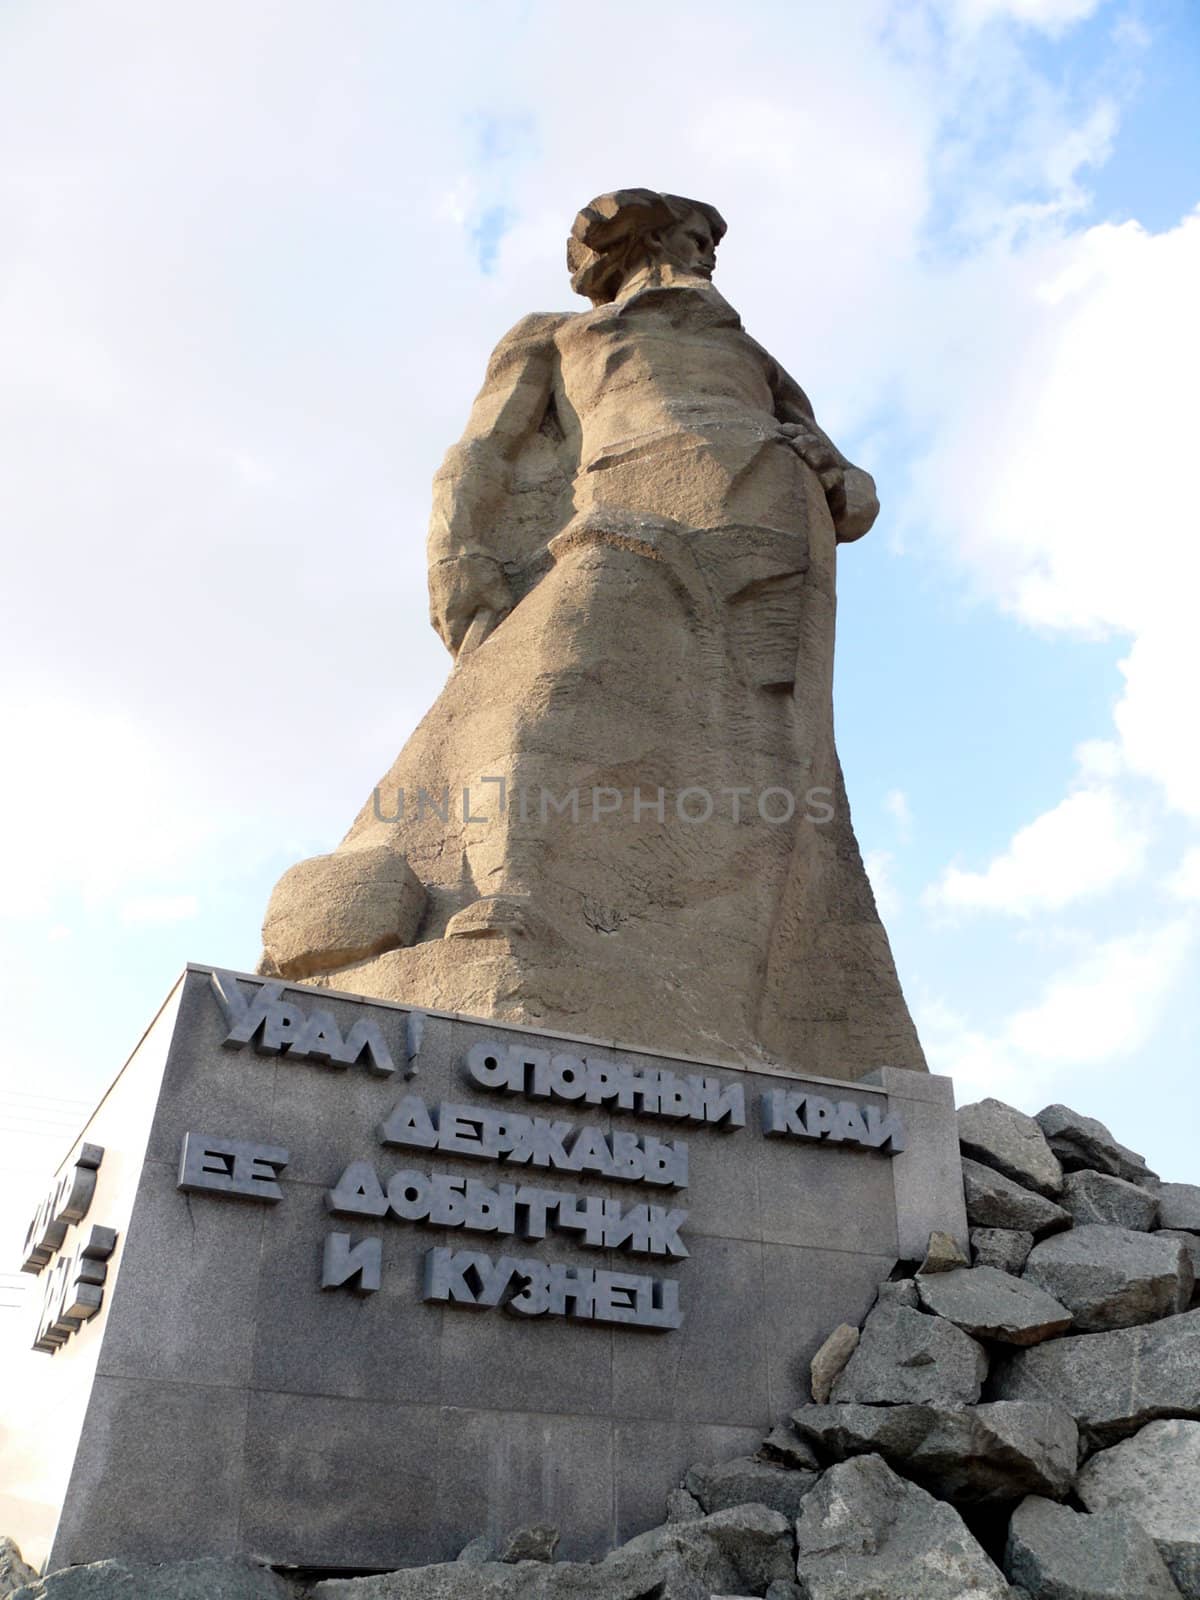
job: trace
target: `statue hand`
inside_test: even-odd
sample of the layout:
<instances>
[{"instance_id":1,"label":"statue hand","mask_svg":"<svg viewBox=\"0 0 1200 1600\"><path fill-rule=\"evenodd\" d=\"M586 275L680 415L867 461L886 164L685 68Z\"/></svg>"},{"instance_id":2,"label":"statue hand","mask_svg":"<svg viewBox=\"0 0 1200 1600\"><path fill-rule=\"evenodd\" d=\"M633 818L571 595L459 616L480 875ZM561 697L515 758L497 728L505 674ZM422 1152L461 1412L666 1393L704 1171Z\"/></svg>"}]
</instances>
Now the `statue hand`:
<instances>
[{"instance_id":1,"label":"statue hand","mask_svg":"<svg viewBox=\"0 0 1200 1600\"><path fill-rule=\"evenodd\" d=\"M499 562L480 551L434 562L429 570L430 614L433 626L452 654L457 657L477 615L484 612L489 613L492 626L512 608L513 598L509 583Z\"/></svg>"}]
</instances>

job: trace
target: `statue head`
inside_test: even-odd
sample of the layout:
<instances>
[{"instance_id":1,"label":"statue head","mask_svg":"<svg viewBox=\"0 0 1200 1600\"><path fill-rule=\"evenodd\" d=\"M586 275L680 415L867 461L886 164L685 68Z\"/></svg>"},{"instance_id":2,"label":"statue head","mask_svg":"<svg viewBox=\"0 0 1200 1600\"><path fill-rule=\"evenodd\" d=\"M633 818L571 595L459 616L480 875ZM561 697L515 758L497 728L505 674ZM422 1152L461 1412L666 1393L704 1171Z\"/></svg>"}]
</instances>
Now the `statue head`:
<instances>
[{"instance_id":1,"label":"statue head","mask_svg":"<svg viewBox=\"0 0 1200 1600\"><path fill-rule=\"evenodd\" d=\"M716 247L726 231L726 224L714 207L685 197L642 189L613 191L597 198L577 214L567 245L567 261L573 289L597 305L617 299L624 284L639 273L661 266L688 276L712 277Z\"/></svg>"}]
</instances>

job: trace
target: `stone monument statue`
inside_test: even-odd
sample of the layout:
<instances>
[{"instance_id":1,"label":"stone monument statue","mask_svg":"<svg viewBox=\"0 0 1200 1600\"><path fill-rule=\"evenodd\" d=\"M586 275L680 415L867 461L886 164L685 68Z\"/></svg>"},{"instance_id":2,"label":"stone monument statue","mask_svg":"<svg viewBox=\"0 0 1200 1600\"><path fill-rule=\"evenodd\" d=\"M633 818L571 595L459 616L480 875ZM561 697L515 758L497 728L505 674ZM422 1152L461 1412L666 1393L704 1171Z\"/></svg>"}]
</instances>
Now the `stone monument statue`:
<instances>
[{"instance_id":1,"label":"stone monument statue","mask_svg":"<svg viewBox=\"0 0 1200 1600\"><path fill-rule=\"evenodd\" d=\"M925 1064L855 840L834 743L832 711L836 547L868 532L878 511L873 481L821 432L805 392L751 336L711 280L725 223L709 204L635 188L602 195L577 215L567 246L572 286L592 308L526 316L498 344L462 438L436 476L428 561L432 622L455 660L444 689L334 853L297 864L275 887L264 925L263 973L431 1008L505 1018L600 1039L850 1080L880 1065L923 1069Z\"/></svg>"}]
</instances>

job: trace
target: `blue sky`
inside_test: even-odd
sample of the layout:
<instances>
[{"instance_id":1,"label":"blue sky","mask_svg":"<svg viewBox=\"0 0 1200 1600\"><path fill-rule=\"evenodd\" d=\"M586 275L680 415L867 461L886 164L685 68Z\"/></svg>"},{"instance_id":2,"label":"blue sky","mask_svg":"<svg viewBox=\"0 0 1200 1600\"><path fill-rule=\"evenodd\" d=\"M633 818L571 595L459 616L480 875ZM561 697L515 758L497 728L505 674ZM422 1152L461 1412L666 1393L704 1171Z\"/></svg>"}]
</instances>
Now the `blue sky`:
<instances>
[{"instance_id":1,"label":"blue sky","mask_svg":"<svg viewBox=\"0 0 1200 1600\"><path fill-rule=\"evenodd\" d=\"M600 189L637 182L700 195L728 216L717 281L753 331L806 386L826 427L880 482L881 522L842 559L836 715L854 817L932 1066L955 1074L963 1101L991 1092L1032 1109L1058 1099L1100 1116L1169 1178L1195 1179L1200 772L1195 733L1196 425L1200 19L1184 0L864 0L844 5L697 3L682 15L614 3L601 30L549 3L454 5L432 16L380 3L213 4L188 12L125 0L98 11L29 0L0 20L0 166L5 192L0 338L8 373L3 474L10 609L0 647L10 726L0 812L8 888L2 911L9 1107L34 1094L84 1103L113 1075L185 959L252 966L268 890L286 865L335 843L440 686L448 661L425 621L423 545L432 470L460 429L492 344L524 312L572 306L561 254L573 212Z\"/></svg>"}]
</instances>

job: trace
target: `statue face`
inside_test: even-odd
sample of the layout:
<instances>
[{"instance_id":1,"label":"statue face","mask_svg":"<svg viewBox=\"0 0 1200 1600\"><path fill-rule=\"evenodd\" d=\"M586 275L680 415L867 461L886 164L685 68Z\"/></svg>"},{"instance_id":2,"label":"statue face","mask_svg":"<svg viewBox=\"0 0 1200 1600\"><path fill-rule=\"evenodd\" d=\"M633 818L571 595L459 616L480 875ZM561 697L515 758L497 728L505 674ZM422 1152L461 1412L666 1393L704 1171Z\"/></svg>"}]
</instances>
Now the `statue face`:
<instances>
[{"instance_id":1,"label":"statue face","mask_svg":"<svg viewBox=\"0 0 1200 1600\"><path fill-rule=\"evenodd\" d=\"M660 249L665 260L684 271L711 279L716 265L716 246L709 223L702 213L693 212L660 235Z\"/></svg>"}]
</instances>

